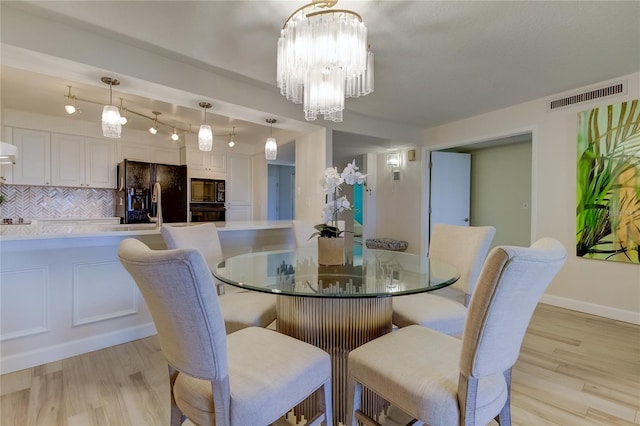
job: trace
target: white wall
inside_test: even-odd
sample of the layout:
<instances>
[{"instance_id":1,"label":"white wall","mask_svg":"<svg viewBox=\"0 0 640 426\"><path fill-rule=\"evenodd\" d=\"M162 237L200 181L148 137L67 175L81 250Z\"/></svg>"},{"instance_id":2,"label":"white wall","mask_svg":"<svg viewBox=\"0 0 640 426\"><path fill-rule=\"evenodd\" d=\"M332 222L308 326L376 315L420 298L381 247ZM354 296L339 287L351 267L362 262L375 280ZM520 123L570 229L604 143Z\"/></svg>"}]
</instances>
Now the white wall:
<instances>
[{"instance_id":1,"label":"white wall","mask_svg":"<svg viewBox=\"0 0 640 426\"><path fill-rule=\"evenodd\" d=\"M640 73L620 77L628 82L627 94L550 112L547 108L549 98L539 99L504 109L429 129L425 133L425 145L431 149L438 149L469 144L532 131L532 241L544 236L551 236L561 241L567 249L568 258L565 266L549 287L543 301L552 304L630 322L640 323L640 269L638 265L583 259L575 256L576 214L576 165L578 112L595 107L640 98ZM608 81L596 85L575 89L580 91L606 85Z\"/></svg>"},{"instance_id":2,"label":"white wall","mask_svg":"<svg viewBox=\"0 0 640 426\"><path fill-rule=\"evenodd\" d=\"M374 238L391 238L408 241L408 252L419 254L423 253L422 241L425 205L424 176L425 163L423 155L416 150L416 161L407 161L407 149L398 150L401 158L400 173L400 180L393 180L391 169L386 165L387 154L376 154L375 179L375 187L376 205L375 218L376 228Z\"/></svg>"},{"instance_id":3,"label":"white wall","mask_svg":"<svg viewBox=\"0 0 640 426\"><path fill-rule=\"evenodd\" d=\"M328 162L332 158L331 151L331 132L322 129L311 134L305 135L296 139L295 144L296 177L295 182L295 219L306 220L315 223L321 223L325 196L321 182L324 175L324 170L329 166Z\"/></svg>"}]
</instances>

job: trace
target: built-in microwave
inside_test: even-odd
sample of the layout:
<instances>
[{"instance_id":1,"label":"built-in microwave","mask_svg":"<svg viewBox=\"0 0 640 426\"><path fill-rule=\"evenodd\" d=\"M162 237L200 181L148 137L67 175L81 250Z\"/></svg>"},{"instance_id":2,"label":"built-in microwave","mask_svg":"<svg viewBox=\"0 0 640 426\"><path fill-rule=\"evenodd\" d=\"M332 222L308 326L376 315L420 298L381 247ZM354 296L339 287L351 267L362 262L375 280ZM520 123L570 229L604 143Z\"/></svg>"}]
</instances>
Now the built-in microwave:
<instances>
[{"instance_id":1,"label":"built-in microwave","mask_svg":"<svg viewBox=\"0 0 640 426\"><path fill-rule=\"evenodd\" d=\"M192 178L191 181L191 202L225 203L225 181L223 180Z\"/></svg>"}]
</instances>

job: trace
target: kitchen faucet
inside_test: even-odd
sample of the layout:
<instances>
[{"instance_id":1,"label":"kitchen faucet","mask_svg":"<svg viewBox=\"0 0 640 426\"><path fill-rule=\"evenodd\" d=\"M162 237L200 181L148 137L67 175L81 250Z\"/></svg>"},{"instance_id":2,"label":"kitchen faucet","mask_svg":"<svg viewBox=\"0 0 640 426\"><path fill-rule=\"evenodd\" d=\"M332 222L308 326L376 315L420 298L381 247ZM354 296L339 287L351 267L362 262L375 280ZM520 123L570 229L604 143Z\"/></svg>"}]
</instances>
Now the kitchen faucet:
<instances>
[{"instance_id":1,"label":"kitchen faucet","mask_svg":"<svg viewBox=\"0 0 640 426\"><path fill-rule=\"evenodd\" d=\"M157 223L157 228L161 228L162 224L162 213L161 190L161 186L159 182L156 182L153 187L152 197L151 202L156 203L157 207L156 216L154 217L150 216L150 214L147 215L152 223Z\"/></svg>"}]
</instances>

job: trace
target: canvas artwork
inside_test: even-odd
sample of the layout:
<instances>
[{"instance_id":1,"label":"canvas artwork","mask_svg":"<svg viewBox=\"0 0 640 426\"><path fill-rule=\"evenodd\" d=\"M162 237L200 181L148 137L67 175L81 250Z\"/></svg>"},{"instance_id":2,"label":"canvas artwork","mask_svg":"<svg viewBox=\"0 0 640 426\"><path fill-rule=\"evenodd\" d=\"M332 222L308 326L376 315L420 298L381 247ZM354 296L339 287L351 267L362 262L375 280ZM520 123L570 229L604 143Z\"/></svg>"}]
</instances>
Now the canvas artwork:
<instances>
[{"instance_id":1,"label":"canvas artwork","mask_svg":"<svg viewBox=\"0 0 640 426\"><path fill-rule=\"evenodd\" d=\"M577 255L586 258L640 264L639 256L640 234L640 107L638 99L628 102L596 108L579 113L577 172Z\"/></svg>"}]
</instances>

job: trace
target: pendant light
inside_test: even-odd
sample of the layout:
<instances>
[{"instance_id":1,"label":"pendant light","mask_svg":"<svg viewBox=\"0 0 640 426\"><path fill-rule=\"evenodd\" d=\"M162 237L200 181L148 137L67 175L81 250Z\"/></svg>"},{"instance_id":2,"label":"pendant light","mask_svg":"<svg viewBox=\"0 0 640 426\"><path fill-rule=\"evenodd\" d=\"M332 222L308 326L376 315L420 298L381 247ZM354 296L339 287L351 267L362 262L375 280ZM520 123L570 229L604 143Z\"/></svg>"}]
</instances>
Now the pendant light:
<instances>
[{"instance_id":1,"label":"pendant light","mask_svg":"<svg viewBox=\"0 0 640 426\"><path fill-rule=\"evenodd\" d=\"M265 121L270 124L270 137L266 139L265 148L265 156L266 160L276 160L277 154L277 144L276 140L273 136L272 132L273 124L277 122L277 119L270 118Z\"/></svg>"},{"instance_id":2,"label":"pendant light","mask_svg":"<svg viewBox=\"0 0 640 426\"><path fill-rule=\"evenodd\" d=\"M212 130L210 126L206 124L206 110L212 107L211 103L205 102L200 102L199 105L203 109L204 117L204 123L200 127L198 135L198 142L199 150L204 151L211 151L213 143L213 135Z\"/></svg>"},{"instance_id":3,"label":"pendant light","mask_svg":"<svg viewBox=\"0 0 640 426\"><path fill-rule=\"evenodd\" d=\"M153 124L148 130L152 135L156 135L158 131L158 115L162 114L160 113L162 112L153 111L152 112L155 116L154 122Z\"/></svg>"},{"instance_id":4,"label":"pendant light","mask_svg":"<svg viewBox=\"0 0 640 426\"><path fill-rule=\"evenodd\" d=\"M113 138L120 138L121 136L122 125L120 121L120 115L117 107L112 105L112 86L121 84L118 80L107 77L102 77L101 80L104 83L109 85L110 93L110 100L109 105L105 105L103 108L102 117L102 124L103 136Z\"/></svg>"}]
</instances>

